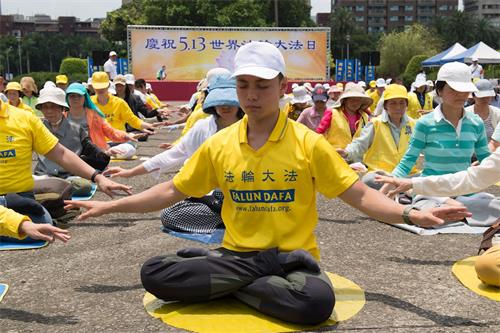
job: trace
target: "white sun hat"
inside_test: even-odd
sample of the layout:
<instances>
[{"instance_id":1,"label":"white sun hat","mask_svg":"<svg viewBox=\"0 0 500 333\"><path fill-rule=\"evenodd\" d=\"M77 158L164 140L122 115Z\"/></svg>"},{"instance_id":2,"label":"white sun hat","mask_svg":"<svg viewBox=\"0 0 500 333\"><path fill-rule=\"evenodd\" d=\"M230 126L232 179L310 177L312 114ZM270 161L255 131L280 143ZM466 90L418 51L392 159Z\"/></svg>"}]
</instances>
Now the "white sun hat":
<instances>
[{"instance_id":1,"label":"white sun hat","mask_svg":"<svg viewBox=\"0 0 500 333\"><path fill-rule=\"evenodd\" d=\"M457 62L451 62L443 65L439 70L437 76L437 81L445 81L453 90L461 92L477 92L478 90L472 82L472 78L470 69L466 64Z\"/></svg>"},{"instance_id":2,"label":"white sun hat","mask_svg":"<svg viewBox=\"0 0 500 333\"><path fill-rule=\"evenodd\" d=\"M312 100L306 88L302 86L299 86L294 89L293 90L293 97L291 101L291 104L302 103L307 103L311 101Z\"/></svg>"},{"instance_id":3,"label":"white sun hat","mask_svg":"<svg viewBox=\"0 0 500 333\"><path fill-rule=\"evenodd\" d=\"M280 73L285 74L285 62L282 54L274 45L267 42L259 42L255 41L246 44L240 47L237 52L234 59L234 72L232 76L247 75L255 76L264 79L273 79Z\"/></svg>"},{"instance_id":4,"label":"white sun hat","mask_svg":"<svg viewBox=\"0 0 500 333\"><path fill-rule=\"evenodd\" d=\"M488 80L484 79L481 79L475 83L475 85L478 90L479 91L475 92L475 97L481 98L484 97L495 97L496 95L493 84Z\"/></svg>"},{"instance_id":5,"label":"white sun hat","mask_svg":"<svg viewBox=\"0 0 500 333\"><path fill-rule=\"evenodd\" d=\"M35 107L41 111L42 104L50 102L61 106L65 108L70 109L66 101L66 95L65 91L59 88L55 87L49 87L40 90L40 94L38 98L38 101Z\"/></svg>"},{"instance_id":6,"label":"white sun hat","mask_svg":"<svg viewBox=\"0 0 500 333\"><path fill-rule=\"evenodd\" d=\"M382 78L380 78L376 80L376 87L379 88L385 87L387 85L385 80Z\"/></svg>"}]
</instances>

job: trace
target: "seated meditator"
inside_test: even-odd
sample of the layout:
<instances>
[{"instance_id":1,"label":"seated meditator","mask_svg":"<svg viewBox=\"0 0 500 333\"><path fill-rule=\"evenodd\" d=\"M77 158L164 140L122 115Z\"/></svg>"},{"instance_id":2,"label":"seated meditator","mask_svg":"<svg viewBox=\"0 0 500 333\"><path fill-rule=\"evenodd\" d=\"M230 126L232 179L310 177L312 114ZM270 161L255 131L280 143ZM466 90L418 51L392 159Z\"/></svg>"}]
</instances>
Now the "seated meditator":
<instances>
[{"instance_id":1,"label":"seated meditator","mask_svg":"<svg viewBox=\"0 0 500 333\"><path fill-rule=\"evenodd\" d=\"M492 100L496 94L493 86L489 80L483 79L479 79L475 84L478 90L478 91L473 93L474 104L465 108L466 111L470 111L477 115L483 120L486 132L486 136L487 140L490 140L494 131L496 127L500 122L500 109L494 106L490 105Z\"/></svg>"},{"instance_id":2,"label":"seated meditator","mask_svg":"<svg viewBox=\"0 0 500 333\"><path fill-rule=\"evenodd\" d=\"M338 101L338 107L324 114L319 125L316 130L316 132L324 135L329 143L336 149L342 149L352 142L353 139L359 137L364 126L369 123L370 113L368 108L373 100L365 93L363 88L355 83L349 82L346 86L344 92L340 97Z\"/></svg>"},{"instance_id":3,"label":"seated meditator","mask_svg":"<svg viewBox=\"0 0 500 333\"><path fill-rule=\"evenodd\" d=\"M408 106L407 115L416 120L420 118L423 115L432 111L436 105L438 104L434 105L432 96L427 90L427 81L421 79L417 79L414 83L415 91L408 93Z\"/></svg>"},{"instance_id":4,"label":"seated meditator","mask_svg":"<svg viewBox=\"0 0 500 333\"><path fill-rule=\"evenodd\" d=\"M118 212L144 212L157 210L171 205L190 196L199 197L214 188L220 188L225 196L222 209L222 216L226 229L222 247L215 250L192 248L180 250L177 254L150 258L141 269L141 279L146 290L162 300L173 301L202 302L229 295L233 295L246 304L266 314L283 320L300 324L318 324L329 318L335 305L335 297L330 280L318 265L319 251L314 231L318 220L315 195L316 190L331 198L338 196L344 201L377 219L390 223L400 223L405 219L419 225L426 226L443 223L441 217L446 219L467 215L463 207L441 208L425 211L409 210L364 185L324 138L289 118L279 110L279 100L287 86L283 56L274 45L264 42L250 42L238 49L234 62L238 98L245 114L242 120L220 131L205 141L174 178L138 194L115 201L68 202L67 208L82 207L86 209L80 219Z\"/></svg>"},{"instance_id":5,"label":"seated meditator","mask_svg":"<svg viewBox=\"0 0 500 333\"><path fill-rule=\"evenodd\" d=\"M78 124L86 130L93 144L110 156L121 157L130 157L136 154L136 147L126 142L136 142L138 138L142 136L142 133L129 133L114 128L105 120L106 116L91 100L87 91L83 85L79 83L73 83L66 89L66 101L69 106L69 110L66 114L67 118L70 122ZM111 148L108 142L113 142L116 144ZM127 152L127 156L123 153Z\"/></svg>"},{"instance_id":6,"label":"seated meditator","mask_svg":"<svg viewBox=\"0 0 500 333\"><path fill-rule=\"evenodd\" d=\"M297 120L304 109L308 107L312 102L311 96L308 93L306 88L302 86L298 86L292 90L293 96L291 100L284 106L283 112L288 115L288 117L294 120Z\"/></svg>"},{"instance_id":7,"label":"seated meditator","mask_svg":"<svg viewBox=\"0 0 500 333\"><path fill-rule=\"evenodd\" d=\"M326 108L326 103L328 99L328 96L324 87L320 85L312 90L312 100L314 105L303 110L297 120L297 122L301 123L313 131L315 131L319 124L325 113L329 112L330 110Z\"/></svg>"},{"instance_id":8,"label":"seated meditator","mask_svg":"<svg viewBox=\"0 0 500 333\"><path fill-rule=\"evenodd\" d=\"M390 173L396 167L407 150L415 123L413 119L407 116L406 111L408 104L408 93L404 86L396 84L392 84L387 86L384 92L384 109L379 117L373 118L362 130L360 136L356 138L344 149L337 149L338 153L350 162L363 162L367 167L369 173L363 177L362 182L373 188L378 189L383 185L373 181L375 173ZM413 174L417 170L413 170Z\"/></svg>"},{"instance_id":9,"label":"seated meditator","mask_svg":"<svg viewBox=\"0 0 500 333\"><path fill-rule=\"evenodd\" d=\"M91 142L87 132L82 126L67 119L63 114L69 107L66 102L66 94L61 88L44 88L40 92L36 108L40 110L44 116L43 123L58 140L60 144L73 152L89 165L99 170L104 170L107 166L110 160L109 156ZM72 174L59 164L58 164L42 154L38 156L38 161L34 171L35 175L45 175L66 178Z\"/></svg>"},{"instance_id":10,"label":"seated meditator","mask_svg":"<svg viewBox=\"0 0 500 333\"><path fill-rule=\"evenodd\" d=\"M43 155L48 159L61 166L70 173L96 182L99 188L108 195L112 195L112 190L124 190L129 193L131 188L113 182L101 175L93 168L79 158L76 154L59 143L57 137L53 135L40 119L31 113L20 110L6 103L0 102L0 109L0 147L0 193L0 205L5 205L5 195L10 194L16 194L34 200L34 182L32 174L32 153L35 152L39 155ZM35 223L53 223L50 214L42 207L42 213L30 212L24 213Z\"/></svg>"},{"instance_id":11,"label":"seated meditator","mask_svg":"<svg viewBox=\"0 0 500 333\"><path fill-rule=\"evenodd\" d=\"M436 107L433 112L421 117L417 122L407 151L397 166L391 173L396 177L407 177L411 172L420 154L423 153L425 160L422 172L422 176L440 175L465 170L470 166L473 153L480 162L490 155L483 121L474 113L464 110L464 103L471 92L478 91L471 81L471 74L466 64L453 62L442 66L439 70L435 87L438 95L442 97L442 104ZM413 198L413 202L422 201L419 205L439 205L444 203L457 204L456 200L452 200L448 197L425 197L418 195ZM385 184L380 190L385 193L391 189L391 184Z\"/></svg>"},{"instance_id":12,"label":"seated meditator","mask_svg":"<svg viewBox=\"0 0 500 333\"><path fill-rule=\"evenodd\" d=\"M178 170L206 140L217 132L231 125L241 119L245 113L240 109L236 93L236 81L230 77L230 73L214 75L209 83L208 94L203 103L203 110L210 116L197 122L193 127L174 147L155 156L143 163L129 170L118 167L112 167L106 170L105 174L114 177L123 177L127 178L148 173L155 173L158 177L161 172ZM212 194L199 198L189 198L163 210L161 216L162 223L166 228L177 231L197 233L211 233L217 228L223 227L220 211L223 197L222 193L216 189Z\"/></svg>"},{"instance_id":13,"label":"seated meditator","mask_svg":"<svg viewBox=\"0 0 500 333\"><path fill-rule=\"evenodd\" d=\"M30 106L23 103L22 98L22 88L19 82L9 82L6 87L5 90L6 97L8 98L9 104L15 107L31 112L35 115L35 112Z\"/></svg>"},{"instance_id":14,"label":"seated meditator","mask_svg":"<svg viewBox=\"0 0 500 333\"><path fill-rule=\"evenodd\" d=\"M483 160L479 166L470 167L466 170L451 174L423 177L419 177L408 179L385 176L377 176L376 181L387 183L397 187L388 194L391 196L400 192L405 192L412 189L415 194L425 195L454 196L463 195L480 191L500 181L500 124L498 124L491 138L492 142L493 153L488 157ZM475 267L478 276L484 283L495 286L500 287L500 244L492 247L482 254L476 261Z\"/></svg>"}]
</instances>

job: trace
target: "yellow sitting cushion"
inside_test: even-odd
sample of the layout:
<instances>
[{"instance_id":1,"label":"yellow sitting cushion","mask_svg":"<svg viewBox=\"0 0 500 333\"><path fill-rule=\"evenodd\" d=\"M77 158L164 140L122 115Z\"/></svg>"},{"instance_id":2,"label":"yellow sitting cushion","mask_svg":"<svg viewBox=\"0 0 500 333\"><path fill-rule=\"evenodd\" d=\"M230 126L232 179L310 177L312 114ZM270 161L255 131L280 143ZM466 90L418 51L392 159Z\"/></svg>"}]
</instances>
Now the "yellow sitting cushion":
<instances>
[{"instance_id":1,"label":"yellow sitting cushion","mask_svg":"<svg viewBox=\"0 0 500 333\"><path fill-rule=\"evenodd\" d=\"M466 287L475 293L485 297L492 300L500 301L500 288L488 285L483 283L477 276L475 268L475 262L478 257L474 256L456 262L452 267L452 271L456 278Z\"/></svg>"},{"instance_id":2,"label":"yellow sitting cushion","mask_svg":"<svg viewBox=\"0 0 500 333\"><path fill-rule=\"evenodd\" d=\"M146 311L152 316L171 326L195 332L206 333L232 332L243 333L266 332L289 332L302 331L316 327L335 325L338 321L344 321L351 318L361 310L365 303L365 293L357 284L343 277L326 272L334 287L336 302L333 312L329 320L318 326L307 326L288 323L261 313L234 298L225 298L203 303L191 304L176 302L166 302L158 299L151 294L146 293L143 300Z\"/></svg>"},{"instance_id":3,"label":"yellow sitting cushion","mask_svg":"<svg viewBox=\"0 0 500 333\"><path fill-rule=\"evenodd\" d=\"M139 156L135 155L129 158L125 159L123 159L117 158L112 156L110 160L112 162L120 162L133 160L137 160Z\"/></svg>"}]
</instances>

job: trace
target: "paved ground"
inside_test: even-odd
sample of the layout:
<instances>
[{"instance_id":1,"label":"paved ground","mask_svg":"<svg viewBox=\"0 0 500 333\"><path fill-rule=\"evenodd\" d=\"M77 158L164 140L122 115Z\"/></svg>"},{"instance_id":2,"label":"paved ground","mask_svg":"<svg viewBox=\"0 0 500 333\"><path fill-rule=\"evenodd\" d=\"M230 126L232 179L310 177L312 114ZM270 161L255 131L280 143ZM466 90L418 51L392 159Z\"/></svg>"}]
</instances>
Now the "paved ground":
<instances>
[{"instance_id":1,"label":"paved ground","mask_svg":"<svg viewBox=\"0 0 500 333\"><path fill-rule=\"evenodd\" d=\"M151 256L174 251L179 248L196 244L168 236L160 232L160 224L157 213L138 215L118 214L69 225L73 239L66 245L57 243L41 250L29 251L0 252L0 281L9 284L11 289L0 305L0 332L178 332L150 316L143 310L142 301L144 291L140 285L139 272L142 263ZM326 269L351 279L366 290L367 303L361 312L352 319L339 325L335 330L364 332L500 332L500 304L478 296L462 286L451 274L452 262L476 254L480 236L458 235L417 236L371 220L337 200L327 200L319 196L318 201L320 220L317 232L322 254L322 266ZM177 133L162 133L141 144L140 156L152 156L161 150L155 146L170 139ZM133 186L137 193L155 184L149 175L123 181ZM136 165L139 161L119 163L128 167ZM95 197L100 200L105 199L105 195L99 192ZM500 196L499 187L489 189Z\"/></svg>"}]
</instances>

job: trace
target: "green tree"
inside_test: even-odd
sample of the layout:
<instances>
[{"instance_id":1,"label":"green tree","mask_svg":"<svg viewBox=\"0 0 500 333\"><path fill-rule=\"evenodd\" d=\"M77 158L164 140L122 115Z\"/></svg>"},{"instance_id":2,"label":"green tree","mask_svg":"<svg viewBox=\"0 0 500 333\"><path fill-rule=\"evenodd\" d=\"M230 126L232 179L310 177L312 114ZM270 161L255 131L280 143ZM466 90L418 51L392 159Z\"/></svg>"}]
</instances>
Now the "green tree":
<instances>
[{"instance_id":1,"label":"green tree","mask_svg":"<svg viewBox=\"0 0 500 333\"><path fill-rule=\"evenodd\" d=\"M114 41L126 41L126 25L136 25L140 24L174 26L210 26L227 27L231 26L256 27L274 26L275 22L274 11L275 0L137 0L122 7L108 14L101 26L102 35L107 39ZM310 16L310 7L305 0L278 0L279 26L288 27L302 27L315 25Z\"/></svg>"},{"instance_id":2,"label":"green tree","mask_svg":"<svg viewBox=\"0 0 500 333\"><path fill-rule=\"evenodd\" d=\"M404 71L411 58L416 55L421 55L430 56L436 54L441 49L442 41L433 35L429 29L421 25L415 24L405 31L399 32L392 32L388 34L384 34L381 38L379 44L381 56L381 62L378 71L384 75L394 77L401 75Z\"/></svg>"}]
</instances>

